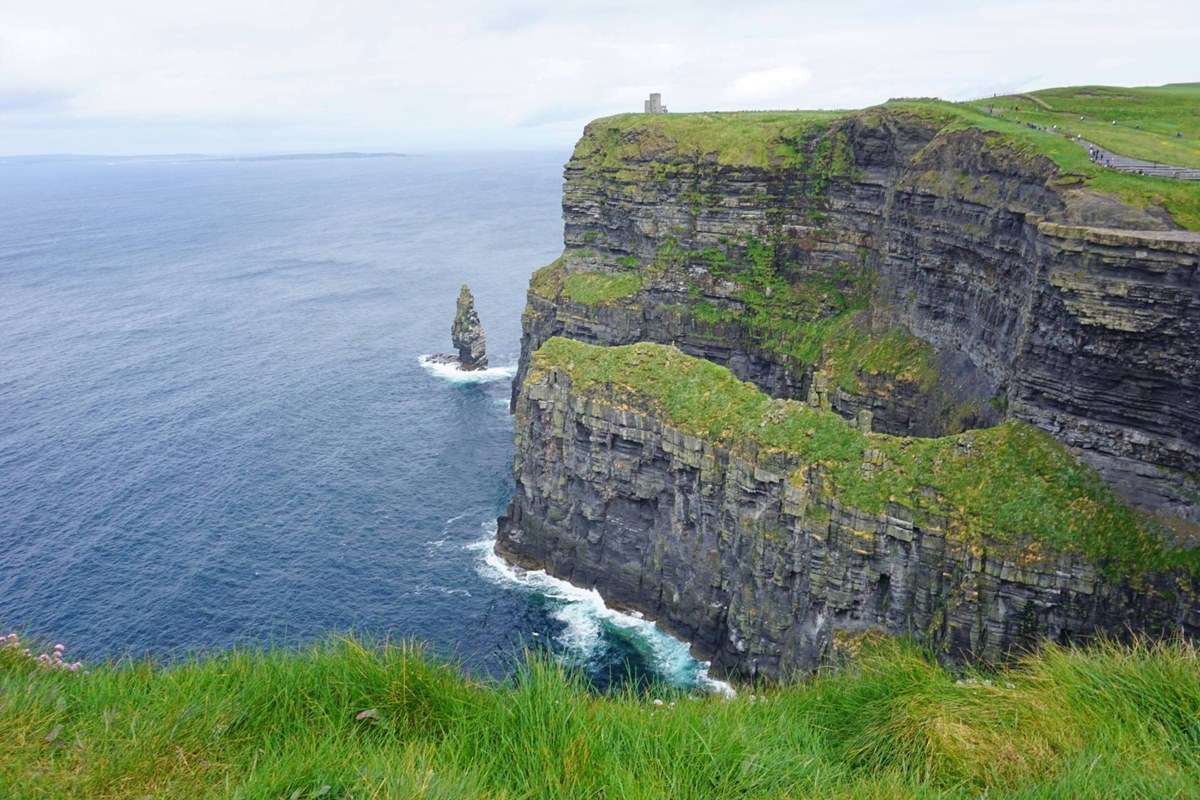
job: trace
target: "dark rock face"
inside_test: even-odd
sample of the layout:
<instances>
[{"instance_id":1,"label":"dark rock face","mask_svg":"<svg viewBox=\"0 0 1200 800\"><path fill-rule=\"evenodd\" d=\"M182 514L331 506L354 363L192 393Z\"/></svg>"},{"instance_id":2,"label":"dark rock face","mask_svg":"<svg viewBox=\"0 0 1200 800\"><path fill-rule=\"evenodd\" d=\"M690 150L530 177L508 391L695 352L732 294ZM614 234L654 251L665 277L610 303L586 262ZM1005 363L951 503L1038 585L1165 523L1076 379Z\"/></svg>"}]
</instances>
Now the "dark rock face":
<instances>
[{"instance_id":1,"label":"dark rock face","mask_svg":"<svg viewBox=\"0 0 1200 800\"><path fill-rule=\"evenodd\" d=\"M658 341L725 366L770 395L818 404L882 433L926 437L1015 417L1045 430L1090 463L1128 500L1158 514L1172 515L1184 541L1200 520L1200 234L1177 231L1164 215L1088 191L1046 159L1018 153L978 130L943 131L924 120L874 109L831 123L853 162L847 170L823 175L796 165L739 165L650 143L631 157L596 159L582 144L564 171L565 252L556 278L531 283L513 402L516 421L515 496L501 521L497 549L507 559L601 591L608 601L648 613L728 674L776 676L816 666L835 632L875 627L916 636L954 660L1001 659L1046 638L1076 642L1099 632L1200 635L1197 581L1183 574L1112 577L1077 555L1021 552L953 539L942 524L865 513L829 496L817 471L801 487L784 477L805 465L780 463L780 456L739 457L676 430L649 413L572 395L567 378L552 371L526 381L532 353L554 335L605 345ZM744 294L697 255L717 248L737 260L746 237L772 241L796 281L846 264L871 275L869 300L860 313L862 330L903 330L932 348L938 376L933 383L886 370L860 369L852 386L834 379L823 357L803 360L772 347L746 323ZM582 303L566 287L572 274L622 274L636 264L641 281L635 293ZM583 142L606 137L601 120L587 130ZM715 307L738 312L719 317L701 312Z\"/></svg>"},{"instance_id":2,"label":"dark rock face","mask_svg":"<svg viewBox=\"0 0 1200 800\"><path fill-rule=\"evenodd\" d=\"M488 365L484 332L474 305L474 300L468 286L464 283L458 296L455 316L451 332L453 346L457 349L460 369L471 371L485 369Z\"/></svg>"},{"instance_id":3,"label":"dark rock face","mask_svg":"<svg viewBox=\"0 0 1200 800\"><path fill-rule=\"evenodd\" d=\"M944 522L915 523L901 508L880 516L849 507L822 490L821 472L808 466L803 483L787 477L800 466L772 453L741 457L671 427L655 416L573 394L566 374L547 369L525 381L516 404L516 493L499 527L497 552L526 568L540 568L582 586L597 588L610 603L643 611L672 632L692 642L696 655L712 659L718 673L774 677L817 667L837 632L876 628L917 637L951 660L1001 660L1046 638L1062 642L1081 640L1101 632L1120 637L1136 630L1151 635L1200 635L1200 583L1185 574L1109 578L1080 556L954 540Z\"/></svg>"},{"instance_id":4,"label":"dark rock face","mask_svg":"<svg viewBox=\"0 0 1200 800\"><path fill-rule=\"evenodd\" d=\"M653 264L638 294L598 305L573 302L563 294L529 293L514 401L531 353L550 336L562 335L597 344L671 343L688 353L720 363L774 396L818 401L850 419L870 410L875 431L926 437L1015 416L1041 427L1075 448L1132 502L1200 523L1200 234L1172 231L1165 216L1082 189L1047 159L1017 154L976 130L943 132L923 120L883 110L833 123L853 160L845 174L821 175L793 166L736 166L653 148L613 165L577 152L564 170L565 271L621 271L624 259ZM703 322L696 310L702 305L738 309L736 285L712 277L700 258L662 265L664 246L691 255L714 247L736 252L739 237L771 238L796 270L814 272L841 264L861 265L875 276L869 307L862 313L868 327L900 326L935 350L940 379L932 386L895 374L862 372L853 390L830 382L821 363L803 363L765 347L738 321ZM602 120L590 126L584 141L602 136Z\"/></svg>"}]
</instances>

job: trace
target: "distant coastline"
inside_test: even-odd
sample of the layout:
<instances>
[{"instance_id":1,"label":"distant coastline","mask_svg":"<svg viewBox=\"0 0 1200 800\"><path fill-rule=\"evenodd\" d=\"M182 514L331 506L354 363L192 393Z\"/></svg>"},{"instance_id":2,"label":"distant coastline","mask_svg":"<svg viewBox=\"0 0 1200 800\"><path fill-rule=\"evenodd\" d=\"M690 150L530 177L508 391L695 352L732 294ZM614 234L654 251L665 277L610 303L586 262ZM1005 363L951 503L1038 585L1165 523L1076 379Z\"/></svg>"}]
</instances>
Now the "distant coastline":
<instances>
[{"instance_id":1,"label":"distant coastline","mask_svg":"<svg viewBox=\"0 0 1200 800\"><path fill-rule=\"evenodd\" d=\"M95 155L73 154L47 154L0 156L0 164L20 164L53 162L98 161L111 162L120 161L227 162L251 162L274 161L405 158L412 155L398 152L371 152L341 151L326 153L313 152L299 153L235 155L214 155L194 153L186 153L151 155Z\"/></svg>"}]
</instances>

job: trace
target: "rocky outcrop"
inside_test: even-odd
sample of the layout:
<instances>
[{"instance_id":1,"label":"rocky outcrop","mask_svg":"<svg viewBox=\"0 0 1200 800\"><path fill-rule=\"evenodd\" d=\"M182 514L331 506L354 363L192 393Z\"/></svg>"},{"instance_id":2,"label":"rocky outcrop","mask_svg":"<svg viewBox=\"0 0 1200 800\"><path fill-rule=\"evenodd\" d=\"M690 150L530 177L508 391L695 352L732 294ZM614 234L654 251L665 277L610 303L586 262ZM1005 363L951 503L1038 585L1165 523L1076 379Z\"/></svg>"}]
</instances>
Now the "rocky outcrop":
<instances>
[{"instance_id":1,"label":"rocky outcrop","mask_svg":"<svg viewBox=\"0 0 1200 800\"><path fill-rule=\"evenodd\" d=\"M1013 418L1030 421L1075 448L1134 503L1196 524L1200 514L1200 235L1177 231L1164 211L1137 207L1091 190L1045 158L1011 146L999 136L884 107L778 130L764 122L759 141L733 154L691 143L695 130L670 128L671 118L598 120L590 125L564 172L564 258L529 292L515 399L531 353L554 334L600 344L658 341L724 365L776 397L813 399L851 419L868 410L877 431L927 437ZM637 290L599 300L571 289L572 275L640 275Z\"/></svg>"},{"instance_id":2,"label":"rocky outcrop","mask_svg":"<svg viewBox=\"0 0 1200 800\"><path fill-rule=\"evenodd\" d=\"M704 115L609 118L590 124L565 170L563 256L531 280L512 406L516 416L515 494L500 526L497 550L512 561L600 590L608 601L644 611L730 674L776 676L817 666L835 633L874 628L914 636L953 660L1001 660L1046 638L1068 643L1098 634L1200 634L1196 554L1200 491L1200 234L1179 230L1165 210L1096 192L1029 146L922 111L920 102L840 115ZM741 396L729 408L772 408L762 419L726 415L685 425L678 417L712 402L713 385L687 384L650 398L630 388L680 364L645 373L645 351L621 366L598 354L638 342L659 343L726 368L772 397L802 401L809 422L775 418L796 405ZM1017 429L1055 440L1054 458L1039 465L1017 445L992 464L981 447ZM545 355L566 340L579 348L557 364ZM1136 515L1097 478L1158 520ZM790 430L784 446L762 432Z\"/></svg>"},{"instance_id":3,"label":"rocky outcrop","mask_svg":"<svg viewBox=\"0 0 1200 800\"><path fill-rule=\"evenodd\" d=\"M474 305L474 300L468 286L464 284L461 288L457 300L456 311L451 330L452 342L458 353L460 369L471 371L486 369L488 365L484 332Z\"/></svg>"},{"instance_id":4,"label":"rocky outcrop","mask_svg":"<svg viewBox=\"0 0 1200 800\"><path fill-rule=\"evenodd\" d=\"M599 590L610 604L640 610L692 644L695 655L712 660L718 674L776 677L816 667L828 651L835 634L873 628L916 637L952 660L997 661L1032 647L1042 638L1073 643L1101 632L1121 638L1136 630L1151 635L1200 634L1200 582L1183 569L1149 572L1100 564L1074 547L1050 547L1044 542L963 536L957 523L964 509L938 516L890 502L882 512L861 509L834 489L828 470L784 450L751 446L741 438L737 448L684 430L651 402L610 389L582 392L566 369L542 365L527 376L516 401L516 492L499 526L497 549L508 560ZM971 448L970 438L954 446Z\"/></svg>"}]
</instances>

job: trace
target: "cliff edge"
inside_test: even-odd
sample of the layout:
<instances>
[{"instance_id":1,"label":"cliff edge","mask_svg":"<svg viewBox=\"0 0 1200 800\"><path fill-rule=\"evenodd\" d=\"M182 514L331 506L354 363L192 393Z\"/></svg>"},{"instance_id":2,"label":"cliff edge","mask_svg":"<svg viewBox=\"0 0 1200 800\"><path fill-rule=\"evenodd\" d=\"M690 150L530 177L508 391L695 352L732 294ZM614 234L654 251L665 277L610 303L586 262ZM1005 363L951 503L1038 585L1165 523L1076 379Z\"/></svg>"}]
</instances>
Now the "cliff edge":
<instances>
[{"instance_id":1,"label":"cliff edge","mask_svg":"<svg viewBox=\"0 0 1200 800\"><path fill-rule=\"evenodd\" d=\"M1200 186L1106 172L1060 132L936 101L900 101L861 111L618 116L590 123L564 171L564 255L531 279L513 405L517 421L516 493L501 525L500 552L520 563L535 564L661 619L728 671L762 675L813 667L835 629L878 626L928 639L953 658L998 658L1049 636L1066 642L1117 629L1195 632L1197 609L1190 563L1200 521L1200 238ZM619 370L584 396L564 363L534 374L538 356L555 338L610 348L641 343L668 345L751 384L765 402L786 401L839 421L814 427L837 450L864 448L848 473L872 478L841 483L792 452L735 456L748 429L734 416L681 439L664 406L641 394L621 395L630 382ZM959 456L994 438L1009 443L1001 475L1024 494L1001 492L1010 511L1056 496L1038 515L1013 517L994 508L995 492L956 493L934 474L953 463L969 484L983 465ZM1058 469L1040 473L1013 448L1053 449ZM570 351L573 369L607 362L603 347ZM1097 486L1110 513L1083 530L1075 524L1094 509ZM993 513L1027 526L1001 532L994 521L960 527ZM1149 551L1176 554L1149 572L1137 561ZM723 381L689 369L695 380Z\"/></svg>"}]
</instances>

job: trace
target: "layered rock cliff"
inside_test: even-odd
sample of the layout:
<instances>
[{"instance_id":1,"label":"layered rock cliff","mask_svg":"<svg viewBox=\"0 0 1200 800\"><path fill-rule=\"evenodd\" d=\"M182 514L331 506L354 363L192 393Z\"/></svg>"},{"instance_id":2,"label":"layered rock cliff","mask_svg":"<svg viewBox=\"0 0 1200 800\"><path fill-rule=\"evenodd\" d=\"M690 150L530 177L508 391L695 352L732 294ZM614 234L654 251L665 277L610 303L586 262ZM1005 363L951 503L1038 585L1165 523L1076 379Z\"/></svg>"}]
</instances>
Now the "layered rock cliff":
<instances>
[{"instance_id":1,"label":"layered rock cliff","mask_svg":"<svg viewBox=\"0 0 1200 800\"><path fill-rule=\"evenodd\" d=\"M565 255L534 278L524 319L521 374L530 354L551 335L563 335L594 343L665 342L728 367L774 396L814 400L850 418L868 409L878 431L926 436L989 425L1008 417L1028 420L1075 447L1131 500L1143 506L1200 522L1200 234L1175 231L1165 211L1137 207L1091 190L1046 158L993 135L900 108L843 115L704 115L701 119L621 117L591 123L565 170Z\"/></svg>"},{"instance_id":2,"label":"layered rock cliff","mask_svg":"<svg viewBox=\"0 0 1200 800\"><path fill-rule=\"evenodd\" d=\"M513 395L517 424L516 494L502 522L498 550L513 560L601 590L605 597L655 616L728 672L773 675L814 666L834 632L875 626L919 636L954 658L1000 658L1046 637L1069 641L1101 631L1197 632L1196 573L1178 565L1194 558L1200 494L1200 234L1181 230L1163 208L1099 192L1045 155L1044 142L981 129L918 102L849 113L620 116L589 124L564 173L564 256L534 275L523 320L522 355ZM554 337L607 346L657 342L725 368L770 396L854 425L815 425L816 434L867 453L849 472L830 477L826 458L728 440L737 423L688 431L618 374L583 394L568 364L531 371L537 354ZM1042 471L1008 447L1000 468L965 457L995 440L1061 443L1058 471ZM1020 495L964 487L982 469L993 483L1024 487ZM964 471L958 482L936 476L948 463ZM1097 506L1099 474L1113 492ZM601 357L580 349L571 358L594 364ZM1057 500L1032 512L1048 490Z\"/></svg>"},{"instance_id":3,"label":"layered rock cliff","mask_svg":"<svg viewBox=\"0 0 1200 800\"><path fill-rule=\"evenodd\" d=\"M1200 633L1200 587L1195 554L1172 550L1091 471L1039 430L1019 421L943 439L917 440L862 433L832 414L792 402L771 400L714 366L656 344L604 349L554 338L537 353L516 405L516 495L500 523L497 550L513 562L600 590L608 602L642 611L691 643L697 655L712 659L719 673L773 677L817 667L837 633L877 628L918 638L953 660L1000 660L1034 646L1043 637L1073 642L1102 632L1120 637L1136 631L1156 636Z\"/></svg>"}]
</instances>

